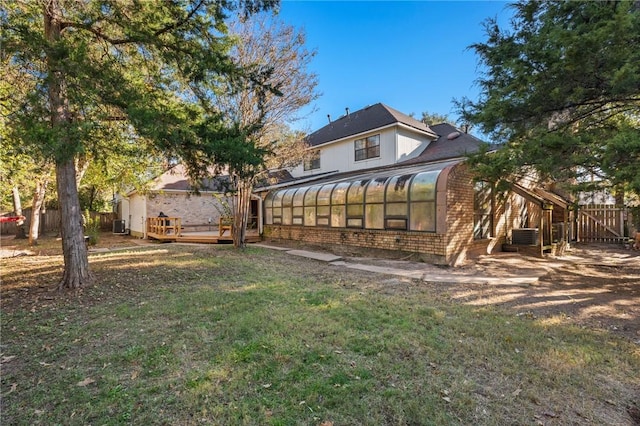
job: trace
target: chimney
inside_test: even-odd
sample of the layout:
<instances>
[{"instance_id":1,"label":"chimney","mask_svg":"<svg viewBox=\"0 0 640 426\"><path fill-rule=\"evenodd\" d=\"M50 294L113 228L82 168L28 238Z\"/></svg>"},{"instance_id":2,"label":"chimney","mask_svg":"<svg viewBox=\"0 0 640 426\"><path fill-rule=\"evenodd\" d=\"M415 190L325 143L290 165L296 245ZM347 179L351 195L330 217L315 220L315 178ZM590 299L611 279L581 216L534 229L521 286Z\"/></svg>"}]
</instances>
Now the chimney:
<instances>
[{"instance_id":1,"label":"chimney","mask_svg":"<svg viewBox=\"0 0 640 426\"><path fill-rule=\"evenodd\" d=\"M331 124L331 119L330 114L327 114L327 116L329 124Z\"/></svg>"},{"instance_id":2,"label":"chimney","mask_svg":"<svg viewBox=\"0 0 640 426\"><path fill-rule=\"evenodd\" d=\"M346 116L349 117L349 108L347 107L345 108L346 112Z\"/></svg>"}]
</instances>

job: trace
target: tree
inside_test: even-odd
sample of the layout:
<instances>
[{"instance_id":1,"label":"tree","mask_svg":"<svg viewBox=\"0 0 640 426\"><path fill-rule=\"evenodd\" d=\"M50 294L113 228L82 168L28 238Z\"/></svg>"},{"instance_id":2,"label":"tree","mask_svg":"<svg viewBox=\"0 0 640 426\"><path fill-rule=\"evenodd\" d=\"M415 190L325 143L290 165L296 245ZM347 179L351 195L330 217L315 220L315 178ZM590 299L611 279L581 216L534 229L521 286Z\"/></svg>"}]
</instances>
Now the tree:
<instances>
[{"instance_id":1,"label":"tree","mask_svg":"<svg viewBox=\"0 0 640 426\"><path fill-rule=\"evenodd\" d=\"M286 124L296 121L299 110L317 98L317 76L306 70L316 53L305 48L305 34L264 13L247 19L239 20L230 25L230 32L238 40L231 52L237 67L252 69L265 77L261 85L247 84L235 92L219 96L217 100L221 110L229 120L230 125L239 130L239 138L235 143L246 148L242 156L227 164L235 197L233 234L234 246L244 247L252 191L257 181L264 178L268 169L289 166L282 161L301 162L304 151L302 134L290 131ZM265 86L272 90L265 91Z\"/></svg>"},{"instance_id":2,"label":"tree","mask_svg":"<svg viewBox=\"0 0 640 426\"><path fill-rule=\"evenodd\" d=\"M125 131L138 144L159 150L171 158L179 158L195 170L204 166L203 158L225 159L226 149L235 155L229 141L235 138L222 123L220 112L204 108L205 101L246 80L258 83L261 79L259 73L238 68L227 55L233 41L226 36L225 13L235 10L247 15L276 6L274 0L247 0L235 2L222 0L205 0L153 2L133 2L56 0L22 1L5 1L0 16L2 30L0 41L14 73L3 69L0 78L17 76L27 81L30 90L24 103L16 106L10 117L10 126L18 139L39 149L41 155L55 162L57 192L62 219L61 232L65 269L59 288L78 288L90 281L87 251L84 243L76 176L76 160L80 154L104 154L105 145L98 142L109 138L110 131ZM114 130L104 124L120 120L127 125Z\"/></svg>"},{"instance_id":3,"label":"tree","mask_svg":"<svg viewBox=\"0 0 640 426\"><path fill-rule=\"evenodd\" d=\"M470 159L479 175L495 181L535 169L541 179L569 183L573 190L603 188L625 189L640 193L640 131L640 36L640 5L632 1L598 2L576 1L521 1L511 5L515 11L510 31L499 28L495 19L485 21L487 41L470 46L479 55L484 71L478 81L481 91L478 101L463 99L457 102L458 110L465 119L480 126L480 131L504 146L490 156L482 153Z\"/></svg>"},{"instance_id":4,"label":"tree","mask_svg":"<svg viewBox=\"0 0 640 426\"><path fill-rule=\"evenodd\" d=\"M420 121L427 125L434 125L442 123L449 123L453 124L451 119L445 114L434 113L426 112L422 112L421 116Z\"/></svg>"}]
</instances>

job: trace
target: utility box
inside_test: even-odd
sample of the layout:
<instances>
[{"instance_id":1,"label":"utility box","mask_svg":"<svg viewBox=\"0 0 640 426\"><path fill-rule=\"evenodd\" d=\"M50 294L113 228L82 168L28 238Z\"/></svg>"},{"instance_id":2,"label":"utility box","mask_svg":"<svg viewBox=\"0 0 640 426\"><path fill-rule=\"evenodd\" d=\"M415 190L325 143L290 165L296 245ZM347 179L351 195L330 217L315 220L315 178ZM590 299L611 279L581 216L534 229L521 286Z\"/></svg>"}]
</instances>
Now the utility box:
<instances>
[{"instance_id":1,"label":"utility box","mask_svg":"<svg viewBox=\"0 0 640 426\"><path fill-rule=\"evenodd\" d=\"M539 245L539 232L538 228L520 228L518 229L512 229L512 244L517 245Z\"/></svg>"},{"instance_id":2,"label":"utility box","mask_svg":"<svg viewBox=\"0 0 640 426\"><path fill-rule=\"evenodd\" d=\"M124 234L126 233L126 229L125 220L114 220L113 223L113 234Z\"/></svg>"}]
</instances>

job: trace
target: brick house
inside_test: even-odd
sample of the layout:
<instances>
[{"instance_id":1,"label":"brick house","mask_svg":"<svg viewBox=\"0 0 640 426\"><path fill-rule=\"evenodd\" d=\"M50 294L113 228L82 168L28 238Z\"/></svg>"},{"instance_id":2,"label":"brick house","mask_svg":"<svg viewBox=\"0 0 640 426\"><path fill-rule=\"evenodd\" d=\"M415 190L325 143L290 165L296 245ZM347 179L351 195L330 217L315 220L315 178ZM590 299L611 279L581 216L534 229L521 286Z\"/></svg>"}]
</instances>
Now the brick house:
<instances>
[{"instance_id":1,"label":"brick house","mask_svg":"<svg viewBox=\"0 0 640 426\"><path fill-rule=\"evenodd\" d=\"M264 237L331 245L335 244L418 253L426 261L438 264L459 265L478 255L500 251L516 237L531 235L532 239L526 244L541 252L553 244L552 222L560 217L567 223L569 208L560 197L525 182L514 183L514 190L498 198L488 182L475 182L464 161L466 153L475 152L482 142L446 123L428 126L381 103L349 113L308 136L310 159L303 165L291 171L295 181L264 188L258 191L264 198Z\"/></svg>"},{"instance_id":2,"label":"brick house","mask_svg":"<svg viewBox=\"0 0 640 426\"><path fill-rule=\"evenodd\" d=\"M130 234L142 238L146 238L147 230L146 226L147 218L160 216L179 217L184 231L202 231L217 230L220 216L229 214L230 199L224 195L226 178L224 175L203 182L203 188L196 194L183 165L176 165L153 180L144 191L133 190L121 197L118 206L118 217L125 220L126 226ZM256 221L261 218L259 205L260 199L256 196L252 203L252 215Z\"/></svg>"}]
</instances>

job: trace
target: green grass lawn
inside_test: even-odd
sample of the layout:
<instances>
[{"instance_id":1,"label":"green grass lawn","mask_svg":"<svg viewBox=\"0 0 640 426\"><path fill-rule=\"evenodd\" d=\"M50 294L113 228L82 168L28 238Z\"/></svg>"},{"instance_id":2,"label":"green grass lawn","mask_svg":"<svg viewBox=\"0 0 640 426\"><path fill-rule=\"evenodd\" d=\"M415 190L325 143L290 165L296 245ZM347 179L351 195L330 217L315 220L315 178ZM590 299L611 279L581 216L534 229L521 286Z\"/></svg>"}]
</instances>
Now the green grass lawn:
<instances>
[{"instance_id":1,"label":"green grass lawn","mask_svg":"<svg viewBox=\"0 0 640 426\"><path fill-rule=\"evenodd\" d=\"M265 249L251 248L239 253L230 247L160 246L90 255L95 284L78 294L53 292L62 265L60 256L3 258L1 424L113 425L118 424L310 425L527 424L634 424L627 410L637 404L640 394L640 352L638 346L602 332L554 324L492 308L469 307L452 301L437 285L414 281L401 282L382 275L343 269Z\"/></svg>"}]
</instances>

